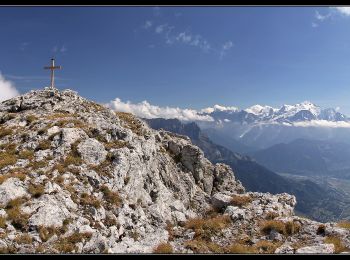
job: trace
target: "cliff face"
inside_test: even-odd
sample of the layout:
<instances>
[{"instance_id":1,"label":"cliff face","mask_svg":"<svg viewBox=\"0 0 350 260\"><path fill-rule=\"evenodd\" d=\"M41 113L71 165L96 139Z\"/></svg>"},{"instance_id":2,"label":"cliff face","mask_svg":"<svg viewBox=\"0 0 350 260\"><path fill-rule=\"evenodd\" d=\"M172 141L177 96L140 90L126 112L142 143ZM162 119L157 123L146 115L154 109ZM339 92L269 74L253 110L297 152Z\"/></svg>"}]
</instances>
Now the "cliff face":
<instances>
[{"instance_id":1,"label":"cliff face","mask_svg":"<svg viewBox=\"0 0 350 260\"><path fill-rule=\"evenodd\" d=\"M327 236L341 236L342 243L348 243L346 237L348 230L338 227L333 223L326 224L325 231L316 233L320 223L294 216L295 197L287 194L274 195L259 193L246 193L240 182L236 180L231 169L222 163L214 165L205 158L202 151L191 143L188 137L173 134L169 132L152 130L142 121L130 114L114 112L81 97L75 92L68 90L62 91L47 89L33 92L0 103L0 252L21 253L45 252L50 253L73 253L178 252L237 252L241 250L249 252L294 252L298 243L315 245L328 252L334 251L334 245L323 243Z\"/></svg>"}]
</instances>

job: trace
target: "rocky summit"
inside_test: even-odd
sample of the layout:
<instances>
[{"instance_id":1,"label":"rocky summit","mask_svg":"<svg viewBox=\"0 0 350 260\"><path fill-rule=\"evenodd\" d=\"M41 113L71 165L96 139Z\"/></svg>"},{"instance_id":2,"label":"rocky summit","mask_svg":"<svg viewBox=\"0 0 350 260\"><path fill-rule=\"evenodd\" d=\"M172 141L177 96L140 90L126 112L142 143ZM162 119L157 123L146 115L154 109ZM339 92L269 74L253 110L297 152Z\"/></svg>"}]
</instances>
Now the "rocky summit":
<instances>
[{"instance_id":1,"label":"rocky summit","mask_svg":"<svg viewBox=\"0 0 350 260\"><path fill-rule=\"evenodd\" d=\"M46 89L34 91L0 103L0 253L281 253L337 253L350 251L350 224L346 222L336 223L320 223L294 215L295 197L286 193L275 195L264 193L247 192L227 165L210 163L199 148L193 145L188 137L149 128L145 122L127 113L116 112L81 97L76 92L69 90Z\"/></svg>"}]
</instances>

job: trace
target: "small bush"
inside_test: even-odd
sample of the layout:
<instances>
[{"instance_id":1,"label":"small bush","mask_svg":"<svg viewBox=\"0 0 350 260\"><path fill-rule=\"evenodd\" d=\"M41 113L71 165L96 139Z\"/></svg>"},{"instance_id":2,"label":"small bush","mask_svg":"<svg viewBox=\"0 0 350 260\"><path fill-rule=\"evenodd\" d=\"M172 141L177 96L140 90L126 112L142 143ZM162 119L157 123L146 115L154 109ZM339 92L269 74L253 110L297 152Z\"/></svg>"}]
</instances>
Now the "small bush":
<instances>
[{"instance_id":1,"label":"small bush","mask_svg":"<svg viewBox=\"0 0 350 260\"><path fill-rule=\"evenodd\" d=\"M57 228L52 226L51 227L39 226L38 229L39 236L42 241L45 242L49 240L52 236L58 233L57 230Z\"/></svg>"},{"instance_id":2,"label":"small bush","mask_svg":"<svg viewBox=\"0 0 350 260\"><path fill-rule=\"evenodd\" d=\"M45 140L41 141L38 145L35 150L37 151L42 150L46 150L51 148L51 141L49 140Z\"/></svg>"},{"instance_id":3,"label":"small bush","mask_svg":"<svg viewBox=\"0 0 350 260\"><path fill-rule=\"evenodd\" d=\"M20 207L13 207L15 208L8 209L7 212L8 219L11 220L12 225L17 229L24 231L26 231L28 228L28 222L29 216L28 214L24 214L19 208Z\"/></svg>"},{"instance_id":4,"label":"small bush","mask_svg":"<svg viewBox=\"0 0 350 260\"><path fill-rule=\"evenodd\" d=\"M258 241L254 246L254 247L258 252L268 254L273 254L278 247L283 243L280 242L276 243L269 241L264 240L263 240Z\"/></svg>"},{"instance_id":5,"label":"small bush","mask_svg":"<svg viewBox=\"0 0 350 260\"><path fill-rule=\"evenodd\" d=\"M299 233L300 229L301 229L301 225L297 222L291 221L289 221L285 223L285 234L288 235L293 235L297 233Z\"/></svg>"},{"instance_id":6,"label":"small bush","mask_svg":"<svg viewBox=\"0 0 350 260\"><path fill-rule=\"evenodd\" d=\"M285 234L286 232L285 226L284 222L280 221L272 220L265 220L267 221L263 221L260 227L261 232L265 235L269 235L272 230L274 230L281 234Z\"/></svg>"},{"instance_id":7,"label":"small bush","mask_svg":"<svg viewBox=\"0 0 350 260\"><path fill-rule=\"evenodd\" d=\"M345 251L349 251L350 249L346 247L340 238L336 236L329 236L325 238L324 242L329 244L333 244L335 249L334 253L340 253Z\"/></svg>"},{"instance_id":8,"label":"small bush","mask_svg":"<svg viewBox=\"0 0 350 260\"><path fill-rule=\"evenodd\" d=\"M198 218L190 219L186 222L185 227L187 229L193 229L195 232L195 238L208 239L214 235L216 235L220 233L223 229L227 227L231 224L231 220L229 216L225 216L221 215L213 218L202 219L204 218Z\"/></svg>"},{"instance_id":9,"label":"small bush","mask_svg":"<svg viewBox=\"0 0 350 260\"><path fill-rule=\"evenodd\" d=\"M55 248L61 253L70 253L76 250L77 249L75 244L79 242L86 241L87 241L91 238L92 234L90 233L75 233L71 235L70 236L59 239L55 245Z\"/></svg>"},{"instance_id":10,"label":"small bush","mask_svg":"<svg viewBox=\"0 0 350 260\"><path fill-rule=\"evenodd\" d=\"M106 217L104 221L104 225L108 227L114 226L118 224L117 220L114 218L107 216Z\"/></svg>"},{"instance_id":11,"label":"small bush","mask_svg":"<svg viewBox=\"0 0 350 260\"><path fill-rule=\"evenodd\" d=\"M39 119L35 116L33 115L28 115L26 118L27 123L31 124L32 123L37 120Z\"/></svg>"},{"instance_id":12,"label":"small bush","mask_svg":"<svg viewBox=\"0 0 350 260\"><path fill-rule=\"evenodd\" d=\"M186 241L184 244L185 248L191 249L193 252L198 253L225 253L224 248L214 243L199 239L193 239L195 240Z\"/></svg>"},{"instance_id":13,"label":"small bush","mask_svg":"<svg viewBox=\"0 0 350 260\"><path fill-rule=\"evenodd\" d=\"M33 241L32 237L28 234L21 234L23 235L19 235L15 237L15 242L19 244L31 244Z\"/></svg>"},{"instance_id":14,"label":"small bush","mask_svg":"<svg viewBox=\"0 0 350 260\"><path fill-rule=\"evenodd\" d=\"M100 208L101 207L101 203L95 196L87 194L88 193L83 193L81 196L80 200L80 204L84 206L92 206L96 208Z\"/></svg>"},{"instance_id":15,"label":"small bush","mask_svg":"<svg viewBox=\"0 0 350 260\"><path fill-rule=\"evenodd\" d=\"M28 191L33 197L38 198L42 195L44 194L45 190L45 189L44 185L40 184L30 184L28 190Z\"/></svg>"},{"instance_id":16,"label":"small bush","mask_svg":"<svg viewBox=\"0 0 350 260\"><path fill-rule=\"evenodd\" d=\"M101 190L104 195L105 200L109 203L118 207L120 207L122 202L122 200L118 193L110 190L106 185L103 185L101 188Z\"/></svg>"},{"instance_id":17,"label":"small bush","mask_svg":"<svg viewBox=\"0 0 350 260\"><path fill-rule=\"evenodd\" d=\"M242 207L250 203L251 203L252 199L251 197L243 195L244 196L240 195L234 195L232 196L231 205L239 207Z\"/></svg>"},{"instance_id":18,"label":"small bush","mask_svg":"<svg viewBox=\"0 0 350 260\"><path fill-rule=\"evenodd\" d=\"M169 254L173 253L173 248L171 244L169 243L163 243L159 244L155 249L154 247L153 253L158 254Z\"/></svg>"},{"instance_id":19,"label":"small bush","mask_svg":"<svg viewBox=\"0 0 350 260\"><path fill-rule=\"evenodd\" d=\"M4 137L12 134L13 132L13 130L11 129L0 127L0 139Z\"/></svg>"},{"instance_id":20,"label":"small bush","mask_svg":"<svg viewBox=\"0 0 350 260\"><path fill-rule=\"evenodd\" d=\"M265 217L266 220L272 220L279 216L280 215L276 212L270 211L270 213L269 211Z\"/></svg>"}]
</instances>

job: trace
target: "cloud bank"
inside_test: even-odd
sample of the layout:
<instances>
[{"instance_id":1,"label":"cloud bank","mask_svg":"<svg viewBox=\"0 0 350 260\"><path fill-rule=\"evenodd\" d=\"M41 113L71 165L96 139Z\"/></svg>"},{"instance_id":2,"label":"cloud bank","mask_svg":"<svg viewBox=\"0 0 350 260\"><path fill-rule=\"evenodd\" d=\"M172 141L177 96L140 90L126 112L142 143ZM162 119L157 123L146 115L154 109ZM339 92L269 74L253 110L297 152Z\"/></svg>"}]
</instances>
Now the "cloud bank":
<instances>
[{"instance_id":1,"label":"cloud bank","mask_svg":"<svg viewBox=\"0 0 350 260\"><path fill-rule=\"evenodd\" d=\"M350 122L342 121L336 121L336 122L324 120L312 120L310 121L295 122L294 121L293 126L300 127L317 127L334 128L350 128Z\"/></svg>"},{"instance_id":2,"label":"cloud bank","mask_svg":"<svg viewBox=\"0 0 350 260\"><path fill-rule=\"evenodd\" d=\"M18 95L19 95L19 93L16 89L14 85L11 81L6 80L0 72L0 101L3 101L14 97Z\"/></svg>"},{"instance_id":3,"label":"cloud bank","mask_svg":"<svg viewBox=\"0 0 350 260\"><path fill-rule=\"evenodd\" d=\"M116 111L132 113L139 117L148 119L155 118L160 118L171 119L176 118L183 121L214 121L212 117L208 115L201 115L198 111L191 109L184 109L171 107L165 106L167 107L161 107L153 105L146 101L143 101L139 103L134 104L129 101L125 102L118 98L117 98L106 105Z\"/></svg>"}]
</instances>

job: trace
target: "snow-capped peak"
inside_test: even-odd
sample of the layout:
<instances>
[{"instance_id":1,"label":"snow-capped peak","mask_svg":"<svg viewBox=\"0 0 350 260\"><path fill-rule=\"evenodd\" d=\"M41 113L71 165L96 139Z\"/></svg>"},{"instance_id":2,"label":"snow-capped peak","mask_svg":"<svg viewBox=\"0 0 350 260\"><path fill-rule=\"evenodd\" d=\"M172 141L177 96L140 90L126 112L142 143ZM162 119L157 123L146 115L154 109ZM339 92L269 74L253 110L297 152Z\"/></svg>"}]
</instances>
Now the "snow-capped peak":
<instances>
[{"instance_id":1,"label":"snow-capped peak","mask_svg":"<svg viewBox=\"0 0 350 260\"><path fill-rule=\"evenodd\" d=\"M309 111L311 113L315 116L317 116L320 114L321 110L322 109L318 106L309 101L304 101L304 102L293 105L283 105L278 112L278 114L283 115L283 117L289 117L294 115L300 111L305 110Z\"/></svg>"}]
</instances>

